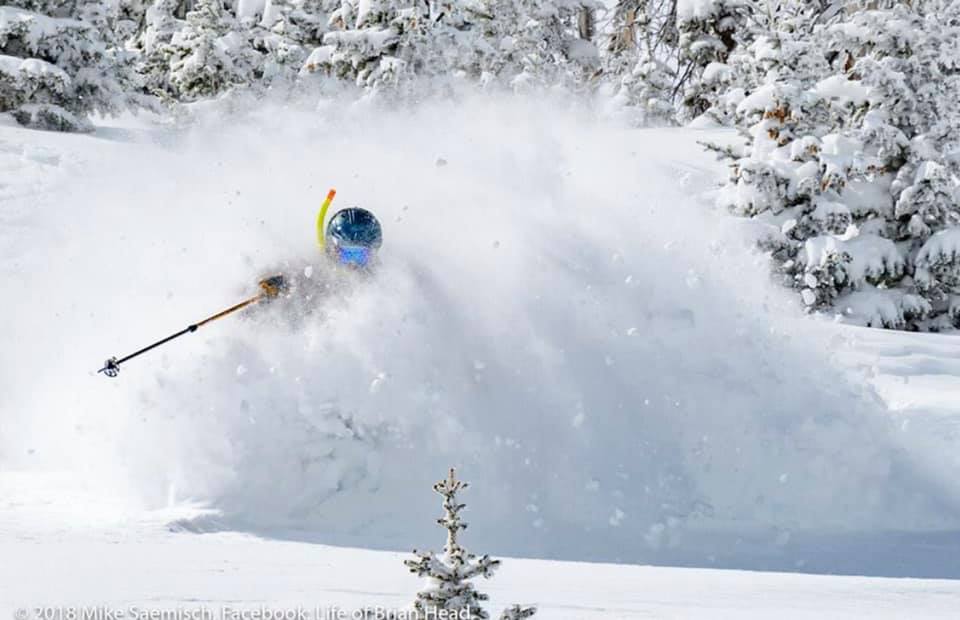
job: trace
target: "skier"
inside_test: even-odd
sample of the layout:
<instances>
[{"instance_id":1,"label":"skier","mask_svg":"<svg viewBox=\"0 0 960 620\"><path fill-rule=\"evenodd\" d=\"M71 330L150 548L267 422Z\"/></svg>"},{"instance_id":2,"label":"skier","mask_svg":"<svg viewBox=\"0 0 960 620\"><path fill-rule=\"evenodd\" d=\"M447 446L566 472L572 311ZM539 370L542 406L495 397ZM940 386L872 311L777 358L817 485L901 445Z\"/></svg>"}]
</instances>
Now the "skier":
<instances>
[{"instance_id":1,"label":"skier","mask_svg":"<svg viewBox=\"0 0 960 620\"><path fill-rule=\"evenodd\" d=\"M262 279L259 283L261 290L265 292L268 299L284 298L297 300L294 314L301 316L310 312L313 299L317 293L327 294L352 279L347 275L351 273L369 274L377 262L377 252L382 244L382 229L378 219L369 211L356 206L338 211L330 220L318 242L328 263L333 267L322 277L314 278L312 266L292 273L275 275ZM322 230L322 210L317 231Z\"/></svg>"},{"instance_id":2,"label":"skier","mask_svg":"<svg viewBox=\"0 0 960 620\"><path fill-rule=\"evenodd\" d=\"M110 377L118 376L120 365L179 337L197 331L200 327L241 310L282 298L288 300L286 316L293 326L300 324L301 319L316 309L316 298L328 299L331 292L339 292L350 282L357 279L348 277L349 273L370 274L377 262L377 252L382 244L382 230L377 218L370 212L358 207L344 209L336 213L324 228L326 212L337 191L330 190L317 218L318 244L332 267L324 270L323 277L314 278L311 265L293 275L277 274L259 280L260 293L247 299L122 358L110 357L97 372Z\"/></svg>"}]
</instances>

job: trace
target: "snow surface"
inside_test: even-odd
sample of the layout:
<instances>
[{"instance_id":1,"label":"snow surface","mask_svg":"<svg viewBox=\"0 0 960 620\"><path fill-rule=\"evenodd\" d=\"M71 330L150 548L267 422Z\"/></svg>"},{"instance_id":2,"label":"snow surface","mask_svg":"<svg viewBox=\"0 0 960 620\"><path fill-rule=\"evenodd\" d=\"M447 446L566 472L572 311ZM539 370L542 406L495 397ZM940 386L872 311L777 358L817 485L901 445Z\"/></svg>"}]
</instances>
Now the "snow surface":
<instances>
[{"instance_id":1,"label":"snow surface","mask_svg":"<svg viewBox=\"0 0 960 620\"><path fill-rule=\"evenodd\" d=\"M955 339L896 334L873 349L861 331L804 319L793 296L770 285L766 261L747 250L743 222L707 211L701 196L719 170L695 141L728 138L724 132L684 130L623 131L544 104L481 102L408 111L327 107L312 115L269 110L247 119L212 120L189 133L106 127L93 136L54 135L0 126L0 275L17 300L0 308L1 475L27 481L0 496L6 573L31 600L56 591L76 600L100 591L104 601L189 600L216 586L203 600L304 601L333 591L345 604L412 594L396 556L337 551L317 543L403 550L439 542L431 483L453 464L470 483L468 545L474 551L543 558L889 576L960 578L960 486L954 473L958 467ZM582 594L573 587L591 567L518 562L490 585L506 602L555 601L558 617L580 617L601 606L610 617L671 614L679 600L706 606L678 611L729 616L758 609L834 610L836 616L957 608L955 584L623 568L609 585L597 580ZM217 323L128 364L113 382L94 372L106 356L127 353L249 295L259 275L278 269L325 273L313 241L315 210L329 186L338 187L337 205L374 208L384 223L383 269L292 325L267 309ZM86 497L64 503L39 472L62 472ZM876 365L933 349L930 365L878 373ZM84 576L66 584L79 557L96 558ZM46 521L21 495L30 491L53 517ZM383 586L350 575L387 575ZM159 523L172 521L178 533L163 533ZM174 565L197 571L176 578ZM328 572L301 574L319 564Z\"/></svg>"},{"instance_id":2,"label":"snow surface","mask_svg":"<svg viewBox=\"0 0 960 620\"><path fill-rule=\"evenodd\" d=\"M0 538L0 614L9 619L17 609L27 609L32 620L38 618L33 608L121 610L134 619L133 610L163 612L205 610L218 620L231 619L222 609L293 612L301 609L310 620L349 619L351 611L364 608L404 609L422 584L400 563L413 555L335 547L230 532L194 535L161 527L174 515L164 511L131 515L115 502L106 502L98 495L91 496L71 477L0 474L0 497L18 496L18 506L0 499L0 525L6 534ZM564 562L506 558L492 581L480 580L477 587L490 595L488 610L499 610L515 602L537 603L540 617L564 620L667 618L818 618L955 618L960 602L960 581L850 577ZM484 525L475 521L464 537L468 543ZM441 531L437 527L428 542L436 548L441 544ZM70 509L78 504L92 509L82 514ZM472 490L461 497L469 502Z\"/></svg>"}]
</instances>

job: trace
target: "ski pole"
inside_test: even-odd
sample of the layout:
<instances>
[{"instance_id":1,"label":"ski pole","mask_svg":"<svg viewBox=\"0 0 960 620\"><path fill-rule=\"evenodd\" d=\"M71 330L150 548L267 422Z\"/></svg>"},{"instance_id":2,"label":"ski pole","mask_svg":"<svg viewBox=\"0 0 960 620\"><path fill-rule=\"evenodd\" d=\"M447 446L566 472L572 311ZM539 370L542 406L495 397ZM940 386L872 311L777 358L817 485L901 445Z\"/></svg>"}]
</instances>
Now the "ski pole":
<instances>
[{"instance_id":1,"label":"ski pole","mask_svg":"<svg viewBox=\"0 0 960 620\"><path fill-rule=\"evenodd\" d=\"M103 367L96 372L103 373L109 377L116 377L119 373L119 366L123 363L188 333L194 332L201 327L264 299L277 297L285 288L285 282L283 276L274 276L260 282L261 292L257 295L243 301L189 326L184 329L143 348L120 359L113 357L106 360Z\"/></svg>"}]
</instances>

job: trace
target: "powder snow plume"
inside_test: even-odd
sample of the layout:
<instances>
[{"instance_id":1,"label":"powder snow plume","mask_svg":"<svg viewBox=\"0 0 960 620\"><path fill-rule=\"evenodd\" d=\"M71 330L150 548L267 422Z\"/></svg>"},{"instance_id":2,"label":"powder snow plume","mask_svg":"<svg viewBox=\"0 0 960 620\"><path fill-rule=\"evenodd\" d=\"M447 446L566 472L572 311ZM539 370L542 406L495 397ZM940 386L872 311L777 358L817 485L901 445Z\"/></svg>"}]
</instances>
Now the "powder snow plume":
<instances>
[{"instance_id":1,"label":"powder snow plume","mask_svg":"<svg viewBox=\"0 0 960 620\"><path fill-rule=\"evenodd\" d=\"M217 120L154 142L124 134L107 135L97 152L67 154L15 204L27 205L16 235L5 236L5 275L17 297L0 311L13 345L2 352L5 430L0 463L9 468L73 468L136 507L199 502L218 512L182 525L196 530L226 528L342 544L405 549L433 540L430 483L454 464L470 482L470 544L493 553L579 559L866 571L866 548L889 533L943 530L960 526L957 488L944 473L916 462L865 380L840 369L830 354L844 343L800 317L791 300L768 282L766 263L749 252L735 223L707 211L700 196L712 180L711 160L670 130L625 131L543 103L487 100L390 112L371 107L303 113L275 107L243 121ZM275 271L325 273L315 242L315 210L330 186L339 190L334 207L363 206L379 214L385 233L381 270L291 321L269 307L224 320L127 364L115 381L93 374L104 357L129 352L255 292L256 277Z\"/></svg>"}]
</instances>

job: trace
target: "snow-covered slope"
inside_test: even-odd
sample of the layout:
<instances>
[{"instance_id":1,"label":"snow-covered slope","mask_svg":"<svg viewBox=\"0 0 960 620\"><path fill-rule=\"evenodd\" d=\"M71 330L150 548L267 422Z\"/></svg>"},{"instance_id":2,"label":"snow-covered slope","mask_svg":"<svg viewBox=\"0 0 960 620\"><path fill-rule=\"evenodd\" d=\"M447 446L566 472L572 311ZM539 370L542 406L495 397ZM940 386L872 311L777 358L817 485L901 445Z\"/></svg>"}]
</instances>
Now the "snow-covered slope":
<instances>
[{"instance_id":1,"label":"snow-covered slope","mask_svg":"<svg viewBox=\"0 0 960 620\"><path fill-rule=\"evenodd\" d=\"M253 537L233 532L197 535L166 531L161 525L173 515L167 511L133 515L114 504L104 506L102 496L86 496L82 487L61 476L0 474L0 496L19 495L22 503L13 509L0 499L0 558L0 615L37 620L73 610L87 610L90 618L105 618L105 611L123 611L125 620L136 620L148 612L187 619L200 612L215 620L241 620L237 611L282 613L311 620L349 620L358 608L405 609L422 584L400 563L412 555ZM960 581L825 576L510 559L506 558L492 581L479 580L476 587L491 596L486 608L495 612L516 602L537 603L540 617L560 620L672 618L830 618L955 618L960 602ZM85 513L55 514L73 503L106 508ZM438 548L442 541L440 528L420 544ZM467 543L486 528L476 521L464 537ZM8 529L11 512L18 516L15 532ZM18 609L26 610L26 616L14 616ZM38 520L24 523L25 514ZM461 498L470 502L471 490Z\"/></svg>"},{"instance_id":2,"label":"snow-covered slope","mask_svg":"<svg viewBox=\"0 0 960 620\"><path fill-rule=\"evenodd\" d=\"M134 511L200 502L218 510L181 525L187 530L239 530L272 537L402 550L434 539L430 483L451 464L475 485L471 495L472 545L485 552L554 558L891 575L960 576L956 556L960 514L955 449L929 453L925 445L957 446L934 425L905 430L863 373L833 353L850 347L851 333L799 318L794 302L768 284L765 264L746 250L739 222L708 213L699 198L716 170L694 141L717 134L663 130L627 132L537 104L484 102L455 107L427 106L416 112L326 111L308 116L278 109L246 122L216 121L187 135L119 130L84 137L3 131L2 274L13 297L0 311L4 347L0 353L3 470L75 470L89 486ZM338 187L337 206L364 205L381 215L386 233L382 270L291 325L272 310L226 320L128 364L115 382L93 373L107 355L126 353L252 293L257 276L275 269L324 271L313 240L315 209L329 186Z\"/></svg>"}]
</instances>

